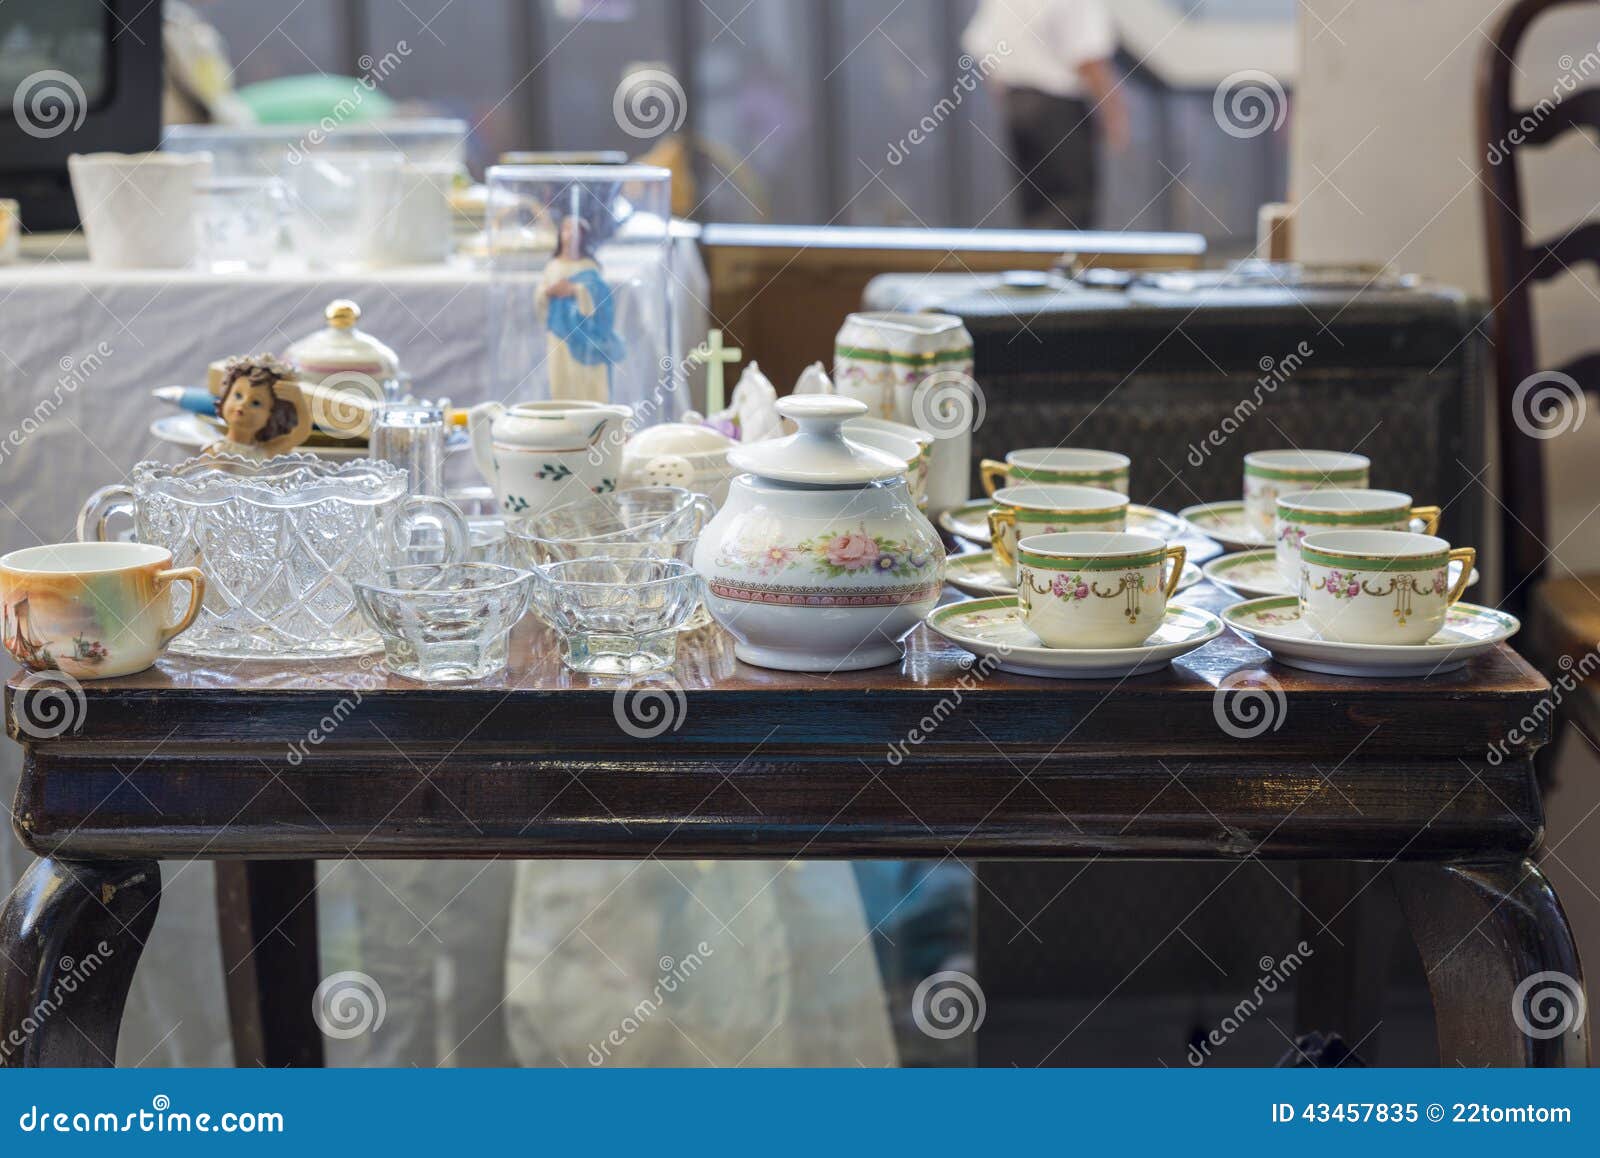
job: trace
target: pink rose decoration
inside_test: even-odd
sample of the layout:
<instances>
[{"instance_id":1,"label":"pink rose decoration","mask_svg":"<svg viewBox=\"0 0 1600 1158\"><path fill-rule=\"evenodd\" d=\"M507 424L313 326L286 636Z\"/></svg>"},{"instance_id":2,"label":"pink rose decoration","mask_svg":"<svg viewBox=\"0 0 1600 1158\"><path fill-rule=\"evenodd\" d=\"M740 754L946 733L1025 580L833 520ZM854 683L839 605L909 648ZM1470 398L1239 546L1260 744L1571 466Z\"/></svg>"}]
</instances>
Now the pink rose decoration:
<instances>
[{"instance_id":1,"label":"pink rose decoration","mask_svg":"<svg viewBox=\"0 0 1600 1158\"><path fill-rule=\"evenodd\" d=\"M1346 591L1349 596L1354 597L1359 593L1359 586L1355 581L1348 584Z\"/></svg>"},{"instance_id":2,"label":"pink rose decoration","mask_svg":"<svg viewBox=\"0 0 1600 1158\"><path fill-rule=\"evenodd\" d=\"M825 555L830 563L841 568L855 570L871 565L879 555L879 549L875 541L865 533L849 532L832 539L825 547Z\"/></svg>"},{"instance_id":3,"label":"pink rose decoration","mask_svg":"<svg viewBox=\"0 0 1600 1158\"><path fill-rule=\"evenodd\" d=\"M1078 599L1088 598L1089 590L1087 584L1080 582L1074 591L1074 597Z\"/></svg>"}]
</instances>

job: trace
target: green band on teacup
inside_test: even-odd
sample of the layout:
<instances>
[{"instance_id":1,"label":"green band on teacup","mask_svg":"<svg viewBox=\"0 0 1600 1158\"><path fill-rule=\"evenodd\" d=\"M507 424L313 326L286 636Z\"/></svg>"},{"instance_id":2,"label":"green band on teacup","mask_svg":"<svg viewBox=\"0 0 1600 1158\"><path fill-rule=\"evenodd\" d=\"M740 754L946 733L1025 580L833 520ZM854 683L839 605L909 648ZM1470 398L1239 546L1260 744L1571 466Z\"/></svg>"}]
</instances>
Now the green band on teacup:
<instances>
[{"instance_id":1,"label":"green band on teacup","mask_svg":"<svg viewBox=\"0 0 1600 1158\"><path fill-rule=\"evenodd\" d=\"M1121 467L1100 471L1085 469L1067 469L1023 467L1007 463L1008 478L1047 483L1078 482L1085 483L1118 481L1128 475L1128 467Z\"/></svg>"},{"instance_id":2,"label":"green band on teacup","mask_svg":"<svg viewBox=\"0 0 1600 1158\"><path fill-rule=\"evenodd\" d=\"M1298 510L1287 507L1280 501L1277 511L1277 517L1287 523L1350 526L1373 526L1404 522L1409 523L1411 516L1410 506L1360 512L1340 512L1320 510Z\"/></svg>"},{"instance_id":3,"label":"green band on teacup","mask_svg":"<svg viewBox=\"0 0 1600 1158\"><path fill-rule=\"evenodd\" d=\"M1287 469L1257 466L1246 462L1244 469L1245 475L1279 481L1316 481L1337 482L1366 481L1369 467L1340 468L1325 470L1314 468L1301 468Z\"/></svg>"},{"instance_id":4,"label":"green band on teacup","mask_svg":"<svg viewBox=\"0 0 1600 1158\"><path fill-rule=\"evenodd\" d=\"M1421 571L1447 567L1449 558L1448 551L1412 556L1374 556L1354 554L1331 554L1301 545L1301 557L1304 562L1315 565L1336 568L1384 572Z\"/></svg>"},{"instance_id":5,"label":"green band on teacup","mask_svg":"<svg viewBox=\"0 0 1600 1158\"><path fill-rule=\"evenodd\" d=\"M836 346L835 357L894 364L918 365L937 364L971 359L973 355L971 347L940 351L933 351L915 354L856 347Z\"/></svg>"},{"instance_id":6,"label":"green band on teacup","mask_svg":"<svg viewBox=\"0 0 1600 1158\"><path fill-rule=\"evenodd\" d=\"M1068 571L1099 571L1136 569L1160 564L1164 557L1164 548L1150 551L1111 556L1042 556L1026 550L1018 550L1019 563L1045 570Z\"/></svg>"},{"instance_id":7,"label":"green band on teacup","mask_svg":"<svg viewBox=\"0 0 1600 1158\"><path fill-rule=\"evenodd\" d=\"M1122 507L1113 507L1096 511L1073 510L1069 511L1056 511L1020 508L1004 508L1012 510L1018 523L1057 524L1064 523L1097 523L1117 520L1123 517L1124 511Z\"/></svg>"}]
</instances>

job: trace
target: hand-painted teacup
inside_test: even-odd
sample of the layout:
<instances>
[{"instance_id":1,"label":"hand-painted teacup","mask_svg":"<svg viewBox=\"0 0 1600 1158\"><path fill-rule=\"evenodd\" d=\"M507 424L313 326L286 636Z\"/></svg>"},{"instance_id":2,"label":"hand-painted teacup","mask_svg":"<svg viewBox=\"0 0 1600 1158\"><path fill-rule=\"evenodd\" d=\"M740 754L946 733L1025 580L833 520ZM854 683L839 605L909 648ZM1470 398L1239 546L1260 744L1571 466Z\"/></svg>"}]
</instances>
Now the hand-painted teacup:
<instances>
[{"instance_id":1,"label":"hand-painted teacup","mask_svg":"<svg viewBox=\"0 0 1600 1158\"><path fill-rule=\"evenodd\" d=\"M1002 574L1014 585L1019 580L1015 551L1019 539L1027 536L1074 531L1121 531L1125 530L1128 498L1120 493L1086 486L1029 486L1004 487L994 493L995 504L988 516L994 558Z\"/></svg>"},{"instance_id":2,"label":"hand-painted teacup","mask_svg":"<svg viewBox=\"0 0 1600 1158\"><path fill-rule=\"evenodd\" d=\"M77 679L122 676L149 668L176 635L191 625L202 605L207 584L198 568L172 568L172 553L156 545L120 542L76 542L25 548L0 557L0 602L3 606L4 646L19 663L32 670L59 670ZM188 607L177 623L168 623L170 584L181 581L190 584Z\"/></svg>"},{"instance_id":3,"label":"hand-painted teacup","mask_svg":"<svg viewBox=\"0 0 1600 1158\"><path fill-rule=\"evenodd\" d=\"M1335 530L1412 530L1414 521L1422 523L1422 533L1432 535L1436 533L1441 512L1438 506L1413 506L1411 496L1402 492L1379 490L1321 490L1289 493L1278 498L1273 531L1277 568L1290 591L1294 590L1299 578L1301 542L1306 535Z\"/></svg>"},{"instance_id":4,"label":"hand-painted teacup","mask_svg":"<svg viewBox=\"0 0 1600 1158\"><path fill-rule=\"evenodd\" d=\"M1325 640L1352 643L1383 644L1421 644L1442 629L1449 606L1458 601L1469 582L1476 555L1473 547L1452 549L1447 541L1436 536L1389 530L1335 531L1308 535L1301 543L1300 602L1309 625ZM1453 585L1449 582L1449 565L1458 561L1462 568Z\"/></svg>"},{"instance_id":5,"label":"hand-painted teacup","mask_svg":"<svg viewBox=\"0 0 1600 1158\"><path fill-rule=\"evenodd\" d=\"M1168 546L1157 537L1134 533L1072 532L1023 537L1017 551L1020 567L1019 602L1026 625L1048 648L1128 648L1141 644L1159 628L1168 602L1181 576L1187 552L1183 546Z\"/></svg>"},{"instance_id":6,"label":"hand-painted teacup","mask_svg":"<svg viewBox=\"0 0 1600 1158\"><path fill-rule=\"evenodd\" d=\"M1089 486L1128 494L1131 460L1125 455L1109 451L1069 448L1034 448L1010 451L1003 461L984 459L979 467L984 492L991 497L1003 486L1019 484L1055 484Z\"/></svg>"},{"instance_id":7,"label":"hand-painted teacup","mask_svg":"<svg viewBox=\"0 0 1600 1158\"><path fill-rule=\"evenodd\" d=\"M1331 489L1367 489L1369 482L1370 461L1363 455L1329 451L1275 450L1248 453L1244 458L1243 500L1245 521L1264 539L1272 530L1276 504L1280 496L1296 492Z\"/></svg>"}]
</instances>

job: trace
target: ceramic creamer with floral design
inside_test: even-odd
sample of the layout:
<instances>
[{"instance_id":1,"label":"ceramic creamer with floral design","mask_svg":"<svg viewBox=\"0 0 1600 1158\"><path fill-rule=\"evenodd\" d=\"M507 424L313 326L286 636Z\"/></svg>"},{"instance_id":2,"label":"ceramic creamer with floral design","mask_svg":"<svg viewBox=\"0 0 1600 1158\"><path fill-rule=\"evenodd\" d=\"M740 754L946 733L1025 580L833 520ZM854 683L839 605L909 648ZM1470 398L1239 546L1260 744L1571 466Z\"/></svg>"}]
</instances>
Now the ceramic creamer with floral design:
<instances>
[{"instance_id":1,"label":"ceramic creamer with floral design","mask_svg":"<svg viewBox=\"0 0 1600 1158\"><path fill-rule=\"evenodd\" d=\"M54 544L22 549L0 557L0 607L4 647L18 663L33 671L58 670L76 679L101 678L130 674L150 667L175 636L189 627L200 610L207 585L197 567L173 568L171 552L153 545L121 542ZM175 623L168 621L170 586L178 581L189 584L188 607Z\"/></svg>"},{"instance_id":2,"label":"ceramic creamer with floral design","mask_svg":"<svg viewBox=\"0 0 1600 1158\"><path fill-rule=\"evenodd\" d=\"M468 422L474 461L494 490L502 513L531 516L591 494L615 491L620 475L625 421L633 415L630 407L582 400L557 400L514 404L508 408L495 401L480 404L469 411Z\"/></svg>"},{"instance_id":3,"label":"ceramic creamer with floral design","mask_svg":"<svg viewBox=\"0 0 1600 1158\"><path fill-rule=\"evenodd\" d=\"M1422 533L1433 536L1436 532L1441 512L1438 506L1414 506L1410 495L1396 491L1331 489L1288 493L1277 500L1273 529L1277 569L1289 590L1294 590L1298 581L1300 565L1300 543L1307 535L1336 530L1410 530L1419 522Z\"/></svg>"},{"instance_id":4,"label":"ceramic creamer with floral design","mask_svg":"<svg viewBox=\"0 0 1600 1158\"><path fill-rule=\"evenodd\" d=\"M938 534L912 501L904 478L905 460L846 438L841 423L866 411L863 402L829 395L799 395L779 400L778 409L799 426L794 436L738 447L729 460L745 473L734 479L723 507L702 534L694 556L695 567L706 580L708 611L736 637L735 654L747 663L787 670L848 670L898 662L904 651L899 641L936 604L943 581L944 550Z\"/></svg>"},{"instance_id":5,"label":"ceramic creamer with floral design","mask_svg":"<svg viewBox=\"0 0 1600 1158\"><path fill-rule=\"evenodd\" d=\"M1067 485L1086 486L1109 490L1125 495L1129 493L1131 461L1125 454L1100 450L1057 447L1021 449L1009 452L1003 461L984 459L980 467L980 476L986 494L993 496L998 489L1015 484Z\"/></svg>"},{"instance_id":6,"label":"ceramic creamer with floral design","mask_svg":"<svg viewBox=\"0 0 1600 1158\"><path fill-rule=\"evenodd\" d=\"M1272 531L1277 501L1284 495L1299 492L1333 489L1361 490L1368 488L1370 461L1363 455L1340 452L1296 449L1252 452L1243 457L1243 497L1245 521L1264 540Z\"/></svg>"},{"instance_id":7,"label":"ceramic creamer with floral design","mask_svg":"<svg viewBox=\"0 0 1600 1158\"><path fill-rule=\"evenodd\" d=\"M1168 600L1180 579L1186 557L1184 546L1168 546L1157 537L1133 533L1069 532L1024 537L1017 548L1020 566L1019 601L1026 624L1045 646L1057 648L1110 648L1139 646L1160 627Z\"/></svg>"},{"instance_id":8,"label":"ceramic creamer with floral design","mask_svg":"<svg viewBox=\"0 0 1600 1158\"><path fill-rule=\"evenodd\" d=\"M1399 530L1323 532L1306 536L1300 547L1299 599L1308 624L1322 639L1339 642L1377 644L1422 644L1444 626L1448 608L1459 600L1468 583L1475 560L1474 548L1452 548L1446 539ZM1462 568L1453 586L1448 580L1450 563L1459 561Z\"/></svg>"},{"instance_id":9,"label":"ceramic creamer with floral design","mask_svg":"<svg viewBox=\"0 0 1600 1158\"><path fill-rule=\"evenodd\" d=\"M1107 489L1068 485L1033 485L1001 488L995 492L993 505L987 517L996 566L1009 584L1017 585L1019 574L1016 553L1017 541L1028 536L1074 531L1122 531L1126 529L1128 502L1127 496Z\"/></svg>"}]
</instances>

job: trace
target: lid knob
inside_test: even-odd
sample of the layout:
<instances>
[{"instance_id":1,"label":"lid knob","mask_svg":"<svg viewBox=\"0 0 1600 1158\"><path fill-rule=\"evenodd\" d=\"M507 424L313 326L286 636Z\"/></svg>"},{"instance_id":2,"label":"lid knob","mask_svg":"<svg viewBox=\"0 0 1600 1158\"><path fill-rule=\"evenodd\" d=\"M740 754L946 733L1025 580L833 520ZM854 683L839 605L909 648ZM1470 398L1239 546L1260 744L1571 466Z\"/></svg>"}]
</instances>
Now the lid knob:
<instances>
[{"instance_id":1,"label":"lid knob","mask_svg":"<svg viewBox=\"0 0 1600 1158\"><path fill-rule=\"evenodd\" d=\"M325 319L329 325L337 329L349 329L354 327L361 315L360 307L354 301L347 299L337 299L329 303L325 310Z\"/></svg>"}]
</instances>

